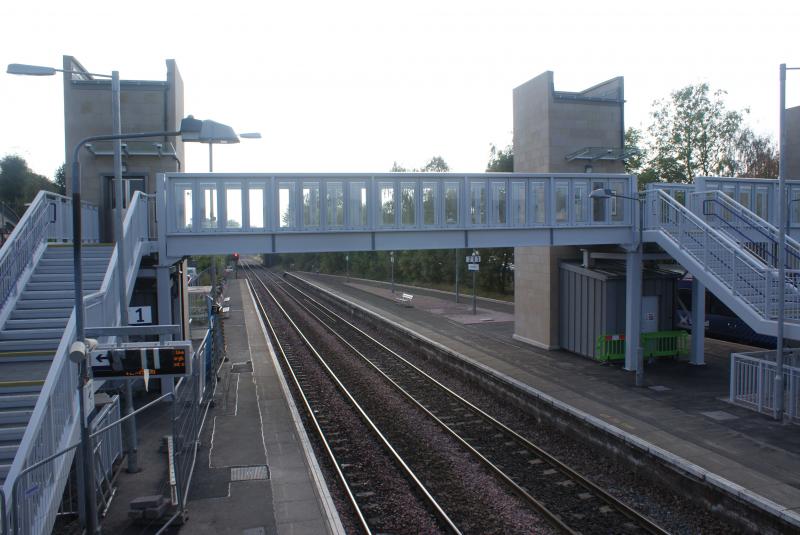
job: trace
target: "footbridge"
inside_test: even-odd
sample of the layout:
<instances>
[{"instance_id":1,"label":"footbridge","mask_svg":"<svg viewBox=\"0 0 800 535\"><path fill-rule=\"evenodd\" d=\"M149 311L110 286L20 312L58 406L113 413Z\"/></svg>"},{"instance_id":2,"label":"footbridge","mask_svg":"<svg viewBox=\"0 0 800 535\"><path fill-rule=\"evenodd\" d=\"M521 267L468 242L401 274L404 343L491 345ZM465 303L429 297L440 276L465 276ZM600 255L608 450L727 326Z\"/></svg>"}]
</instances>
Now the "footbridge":
<instances>
[{"instance_id":1,"label":"footbridge","mask_svg":"<svg viewBox=\"0 0 800 535\"><path fill-rule=\"evenodd\" d=\"M777 180L698 177L693 184L674 185L656 184L640 194L635 175L394 173L374 174L174 174L158 175L155 195L135 194L124 221L125 250L122 255L113 244L98 244L98 207L83 206L86 324L89 330L120 325L119 300L130 302L138 278L156 272L159 323L173 324L169 269L186 256L211 254L350 251L518 246L621 245L627 258L626 369L635 369L634 348L638 346L643 251L639 241L656 244L694 276L698 296L705 286L758 332L775 334L779 300L785 301L787 337L800 340L800 242L788 239L786 279L778 280ZM0 251L0 365L3 369L0 391L2 511L22 515L17 521L25 533L46 533L52 528L73 454L60 457L56 467L35 471L29 469L75 442L78 433L77 366L68 359L68 347L76 339L70 265L71 208L66 198L40 192ZM800 203L790 203L789 226L792 237L800 231ZM589 197L594 189L609 189L614 196L603 199ZM694 325L703 325L703 306L694 306ZM800 199L800 182L790 183L790 200ZM30 487L38 492L21 506L19 498ZM124 270L116 269L120 258L125 258Z\"/></svg>"}]
</instances>

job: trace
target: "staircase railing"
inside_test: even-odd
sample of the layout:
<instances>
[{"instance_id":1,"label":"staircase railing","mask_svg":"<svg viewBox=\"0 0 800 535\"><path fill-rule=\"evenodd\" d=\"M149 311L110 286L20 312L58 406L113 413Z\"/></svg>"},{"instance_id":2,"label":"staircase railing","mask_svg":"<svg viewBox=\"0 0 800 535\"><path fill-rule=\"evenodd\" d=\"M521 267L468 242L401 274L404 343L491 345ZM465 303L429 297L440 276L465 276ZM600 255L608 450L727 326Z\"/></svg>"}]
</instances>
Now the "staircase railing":
<instances>
[{"instance_id":1,"label":"staircase railing","mask_svg":"<svg viewBox=\"0 0 800 535\"><path fill-rule=\"evenodd\" d=\"M690 257L712 275L736 297L743 302L758 316L766 320L775 320L778 300L784 292L779 292L780 286L777 279L777 270L769 267L735 242L709 225L698 216L664 192L659 190L646 191L645 230L659 230L662 236L667 236L682 252ZM786 321L797 322L800 318L800 299L797 292L785 292Z\"/></svg>"},{"instance_id":2,"label":"staircase railing","mask_svg":"<svg viewBox=\"0 0 800 535\"><path fill-rule=\"evenodd\" d=\"M70 317L15 457L3 486L6 497L6 511L10 511L17 503L25 503L16 510L19 526L12 526L16 533L48 533L54 522L67 474L75 452L60 456L52 465L52 477L43 479L40 474L25 473L15 487L14 482L25 468L54 455L75 442L78 437L78 366L68 358L68 349L76 337L74 310ZM130 204L123 227L127 252L126 285L128 299L132 293L141 254L145 253L148 239L147 203L145 194L137 194ZM118 303L117 248L110 260L100 291L85 297L87 327L119 325ZM13 488L17 489L17 497L12 495Z\"/></svg>"},{"instance_id":3,"label":"staircase railing","mask_svg":"<svg viewBox=\"0 0 800 535\"><path fill-rule=\"evenodd\" d=\"M718 190L693 193L691 206L697 215L702 214L711 226L727 234L740 243L770 266L777 267L777 256L779 237L778 229L773 225L731 198L726 194ZM800 269L800 242L786 235L786 268L793 270Z\"/></svg>"},{"instance_id":4,"label":"staircase railing","mask_svg":"<svg viewBox=\"0 0 800 535\"><path fill-rule=\"evenodd\" d=\"M62 241L71 240L72 224L72 213L71 198L40 190L0 250L0 308L4 305L10 296L14 294L24 271L32 265L36 258L36 251L48 241ZM83 209L84 233L83 231L83 242L97 242L99 229L98 208L84 202Z\"/></svg>"}]
</instances>

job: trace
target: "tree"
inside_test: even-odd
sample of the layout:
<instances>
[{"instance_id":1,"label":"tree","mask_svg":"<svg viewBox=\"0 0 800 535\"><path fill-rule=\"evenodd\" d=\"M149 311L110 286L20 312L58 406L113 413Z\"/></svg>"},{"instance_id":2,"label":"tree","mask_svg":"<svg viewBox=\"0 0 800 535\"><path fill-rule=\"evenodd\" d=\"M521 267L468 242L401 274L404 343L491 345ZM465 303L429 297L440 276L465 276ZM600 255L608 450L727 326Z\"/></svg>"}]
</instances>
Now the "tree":
<instances>
[{"instance_id":1,"label":"tree","mask_svg":"<svg viewBox=\"0 0 800 535\"><path fill-rule=\"evenodd\" d=\"M648 129L650 138L648 145L649 158L648 165L660 179L670 182L690 182L694 176L707 175L734 175L737 170L737 141L741 138L743 119L749 110L733 111L727 109L722 98L725 92L720 90L712 92L706 83L687 86L672 93L670 98L654 102L653 122Z\"/></svg>"},{"instance_id":2,"label":"tree","mask_svg":"<svg viewBox=\"0 0 800 535\"><path fill-rule=\"evenodd\" d=\"M54 182L58 188L57 192L62 195L66 195L66 164L64 163L56 170L54 178Z\"/></svg>"},{"instance_id":3,"label":"tree","mask_svg":"<svg viewBox=\"0 0 800 535\"><path fill-rule=\"evenodd\" d=\"M487 172L513 172L514 168L513 163L513 151L512 146L508 145L505 149L498 149L496 145L492 144L490 146L490 158L487 164Z\"/></svg>"},{"instance_id":4,"label":"tree","mask_svg":"<svg viewBox=\"0 0 800 535\"><path fill-rule=\"evenodd\" d=\"M426 172L449 172L450 170L448 165L441 156L434 156L429 160L421 170L421 171Z\"/></svg>"},{"instance_id":5,"label":"tree","mask_svg":"<svg viewBox=\"0 0 800 535\"><path fill-rule=\"evenodd\" d=\"M56 191L57 186L47 178L30 170L25 160L17 155L7 155L0 160L0 200L8 204L20 217L25 210L25 204L31 202L39 190Z\"/></svg>"},{"instance_id":6,"label":"tree","mask_svg":"<svg viewBox=\"0 0 800 535\"><path fill-rule=\"evenodd\" d=\"M738 176L746 177L777 178L779 169L779 154L770 136L759 136L746 127L742 132L737 144L737 158Z\"/></svg>"}]
</instances>

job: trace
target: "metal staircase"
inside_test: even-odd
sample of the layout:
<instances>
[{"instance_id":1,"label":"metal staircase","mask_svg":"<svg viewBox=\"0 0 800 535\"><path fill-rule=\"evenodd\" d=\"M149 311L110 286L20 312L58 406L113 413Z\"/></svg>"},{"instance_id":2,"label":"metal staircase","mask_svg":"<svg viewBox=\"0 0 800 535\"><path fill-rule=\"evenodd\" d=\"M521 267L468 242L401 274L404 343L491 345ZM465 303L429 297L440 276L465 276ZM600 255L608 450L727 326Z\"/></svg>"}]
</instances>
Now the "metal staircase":
<instances>
[{"instance_id":1,"label":"metal staircase","mask_svg":"<svg viewBox=\"0 0 800 535\"><path fill-rule=\"evenodd\" d=\"M756 331L764 334L775 335L778 304L782 294L785 301L786 334L788 338L800 339L800 292L790 276L783 281L783 293L777 276L778 270L768 260L742 244L760 232L759 222L755 220L747 223L739 219L735 233L729 228L725 231L706 222L703 216L697 214L662 190L646 191L644 211L644 240L656 242ZM740 236L741 242L734 237L736 232Z\"/></svg>"},{"instance_id":2,"label":"metal staircase","mask_svg":"<svg viewBox=\"0 0 800 535\"><path fill-rule=\"evenodd\" d=\"M0 485L4 482L54 358L72 312L74 292L72 247L50 243L38 261L0 332ZM86 246L83 250L84 286L86 296L95 292L101 287L113 250L111 245Z\"/></svg>"},{"instance_id":3,"label":"metal staircase","mask_svg":"<svg viewBox=\"0 0 800 535\"><path fill-rule=\"evenodd\" d=\"M5 516L15 520L18 533L49 533L53 525L74 454L69 448L78 441L78 367L68 357L68 348L75 339L73 265L71 239L71 206L68 198L41 192L28 209L0 253L0 480ZM117 269L118 251L116 247L97 243L99 223L97 207L83 204L83 243L84 295L86 327L118 326L120 284L129 300L133 291L141 258L154 250L149 237L147 196L139 191L131 200L123 226L127 264L121 281Z\"/></svg>"}]
</instances>

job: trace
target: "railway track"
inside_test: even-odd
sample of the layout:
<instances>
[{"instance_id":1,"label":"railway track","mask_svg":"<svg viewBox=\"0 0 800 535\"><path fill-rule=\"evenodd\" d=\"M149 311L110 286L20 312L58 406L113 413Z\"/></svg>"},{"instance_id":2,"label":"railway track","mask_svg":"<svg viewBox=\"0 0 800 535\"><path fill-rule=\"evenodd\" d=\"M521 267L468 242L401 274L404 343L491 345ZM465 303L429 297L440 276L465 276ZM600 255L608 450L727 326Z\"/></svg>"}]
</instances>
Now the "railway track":
<instances>
[{"instance_id":1,"label":"railway track","mask_svg":"<svg viewBox=\"0 0 800 535\"><path fill-rule=\"evenodd\" d=\"M528 440L437 381L403 357L301 289L267 271L260 271L260 283L267 287L266 279L322 326L343 345L360 358L408 401L413 404L441 429L462 446L490 472L511 489L554 528L562 533L668 533L657 525Z\"/></svg>"}]
</instances>

